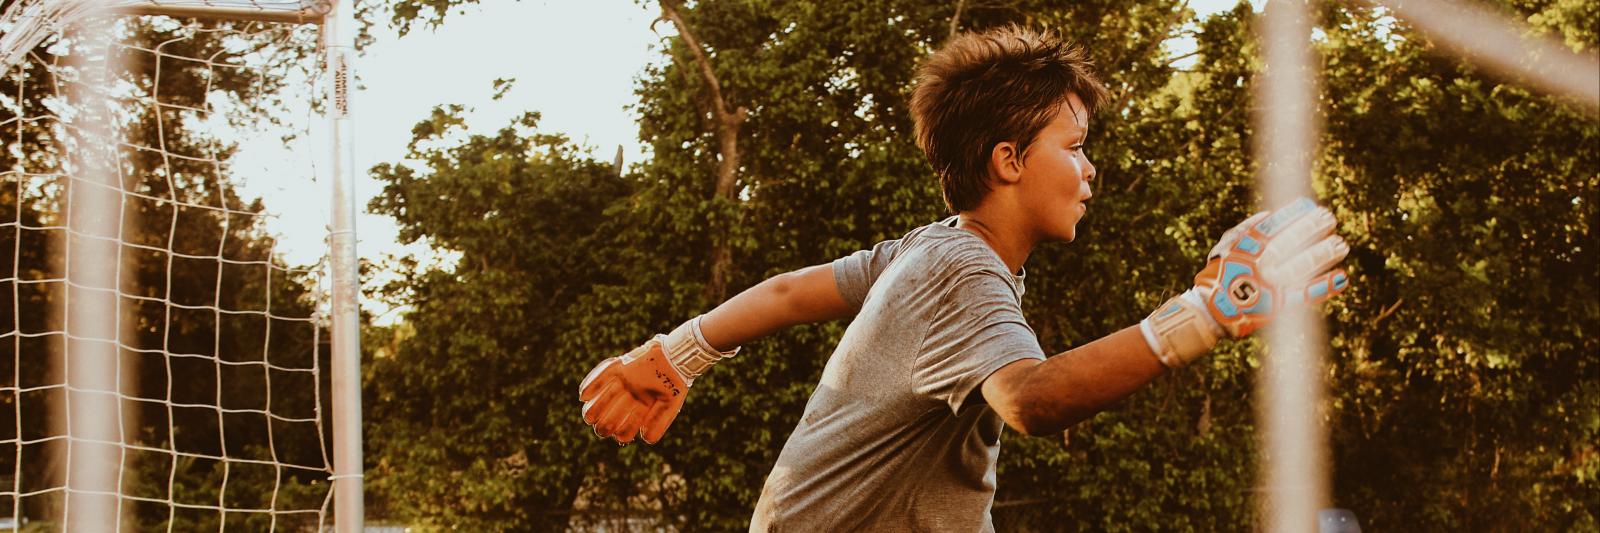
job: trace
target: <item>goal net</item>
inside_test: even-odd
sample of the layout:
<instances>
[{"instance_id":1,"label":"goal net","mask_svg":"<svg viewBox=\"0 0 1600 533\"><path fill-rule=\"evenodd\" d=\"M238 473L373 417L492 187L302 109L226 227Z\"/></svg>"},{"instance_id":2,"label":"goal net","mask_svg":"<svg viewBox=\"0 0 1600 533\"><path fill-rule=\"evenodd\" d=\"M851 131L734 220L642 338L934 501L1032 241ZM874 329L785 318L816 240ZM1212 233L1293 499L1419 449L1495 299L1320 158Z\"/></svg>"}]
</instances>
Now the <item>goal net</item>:
<instances>
[{"instance_id":1,"label":"goal net","mask_svg":"<svg viewBox=\"0 0 1600 533\"><path fill-rule=\"evenodd\" d=\"M325 53L333 31L322 21L332 2L241 0L62 1L12 0L0 6L0 292L0 529L88 531L319 530L336 522L345 531L360 524L359 447L355 370L353 234L347 182L346 136L343 57ZM328 64L337 65L339 76L324 75Z\"/></svg>"}]
</instances>

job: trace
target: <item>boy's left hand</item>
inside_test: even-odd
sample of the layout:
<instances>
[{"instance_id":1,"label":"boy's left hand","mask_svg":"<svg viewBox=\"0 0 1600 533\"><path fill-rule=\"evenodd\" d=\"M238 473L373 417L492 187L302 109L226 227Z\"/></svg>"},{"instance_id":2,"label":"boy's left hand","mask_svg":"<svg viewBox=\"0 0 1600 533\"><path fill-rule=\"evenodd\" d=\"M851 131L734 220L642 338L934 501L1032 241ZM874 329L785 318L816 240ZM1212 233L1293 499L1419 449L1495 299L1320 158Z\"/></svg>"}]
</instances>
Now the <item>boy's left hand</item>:
<instances>
[{"instance_id":1,"label":"boy's left hand","mask_svg":"<svg viewBox=\"0 0 1600 533\"><path fill-rule=\"evenodd\" d=\"M1309 303L1317 304L1342 291L1349 281L1343 269L1330 270L1349 253L1348 246L1341 237L1333 234L1337 221L1328 209L1318 206L1311 199L1302 197L1270 213L1259 213L1224 234L1208 255L1208 264L1195 278L1195 288L1203 298L1209 315L1234 338L1248 335L1271 322L1279 310Z\"/></svg>"},{"instance_id":2,"label":"boy's left hand","mask_svg":"<svg viewBox=\"0 0 1600 533\"><path fill-rule=\"evenodd\" d=\"M1194 287L1164 304L1140 324L1147 341L1163 364L1175 369L1205 354L1225 334L1236 338L1247 335L1270 323L1282 309L1321 302L1344 290L1349 280L1343 269L1330 270L1349 253L1347 244L1333 232L1337 223L1331 212L1305 197L1273 211L1259 213L1225 233L1208 255L1208 265L1196 275Z\"/></svg>"}]
</instances>

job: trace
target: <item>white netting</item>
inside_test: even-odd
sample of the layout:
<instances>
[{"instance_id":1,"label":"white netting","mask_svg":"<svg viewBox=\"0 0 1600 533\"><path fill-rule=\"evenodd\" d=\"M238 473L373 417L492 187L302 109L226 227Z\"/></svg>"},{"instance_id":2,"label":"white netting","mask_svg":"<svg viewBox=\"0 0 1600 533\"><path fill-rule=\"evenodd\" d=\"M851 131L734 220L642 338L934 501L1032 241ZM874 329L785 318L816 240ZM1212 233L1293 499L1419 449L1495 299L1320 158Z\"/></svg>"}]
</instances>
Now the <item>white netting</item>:
<instances>
[{"instance_id":1,"label":"white netting","mask_svg":"<svg viewBox=\"0 0 1600 533\"><path fill-rule=\"evenodd\" d=\"M331 464L326 430L328 289L322 271L326 235L274 237L304 218L325 229L327 201L313 195L321 123L315 110L318 28L290 23L197 21L140 16L98 19L75 30L55 27L7 67L0 81L0 423L0 521L74 531L114 523L117 530L314 530L329 522ZM289 266L291 252L303 255L307 246L316 249L309 266ZM85 30L117 36L108 48L97 49ZM290 203L247 200L276 192ZM278 145L263 156L238 147Z\"/></svg>"}]
</instances>

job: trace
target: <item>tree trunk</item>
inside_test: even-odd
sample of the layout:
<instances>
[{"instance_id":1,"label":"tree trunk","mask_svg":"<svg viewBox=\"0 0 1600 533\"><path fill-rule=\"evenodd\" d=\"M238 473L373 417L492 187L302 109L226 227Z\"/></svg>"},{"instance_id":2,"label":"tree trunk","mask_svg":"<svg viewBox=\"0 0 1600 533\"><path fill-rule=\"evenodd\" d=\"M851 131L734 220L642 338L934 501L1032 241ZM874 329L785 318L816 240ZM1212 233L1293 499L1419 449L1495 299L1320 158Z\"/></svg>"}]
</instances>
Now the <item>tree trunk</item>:
<instances>
[{"instance_id":1,"label":"tree trunk","mask_svg":"<svg viewBox=\"0 0 1600 533\"><path fill-rule=\"evenodd\" d=\"M713 198L735 201L735 188L739 163L737 140L740 129L747 116L748 110L743 106L731 111L709 60L689 25L682 19L676 0L660 0L663 16L674 24L680 36L693 55L693 60L709 90L719 159L716 174L717 179ZM712 228L711 276L703 294L712 302L719 302L726 298L726 281L731 265L731 248L727 238L729 227Z\"/></svg>"},{"instance_id":2,"label":"tree trunk","mask_svg":"<svg viewBox=\"0 0 1600 533\"><path fill-rule=\"evenodd\" d=\"M955 7L954 13L949 22L948 38L954 38L957 34L959 30L959 23L966 1L967 0L958 0Z\"/></svg>"}]
</instances>

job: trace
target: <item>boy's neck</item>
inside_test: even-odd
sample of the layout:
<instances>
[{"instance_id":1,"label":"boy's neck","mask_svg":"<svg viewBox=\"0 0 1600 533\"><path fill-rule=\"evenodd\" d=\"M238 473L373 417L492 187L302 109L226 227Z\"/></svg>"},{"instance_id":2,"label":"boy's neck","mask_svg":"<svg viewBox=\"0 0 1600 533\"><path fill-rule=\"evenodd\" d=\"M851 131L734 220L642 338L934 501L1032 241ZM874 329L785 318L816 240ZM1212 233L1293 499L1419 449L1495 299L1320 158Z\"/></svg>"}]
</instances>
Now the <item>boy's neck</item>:
<instances>
[{"instance_id":1,"label":"boy's neck","mask_svg":"<svg viewBox=\"0 0 1600 533\"><path fill-rule=\"evenodd\" d=\"M1025 228L1008 226L1006 217L987 216L979 210L959 212L957 228L976 234L996 253L1012 274L1019 274L1032 249L1036 243L1029 235Z\"/></svg>"}]
</instances>

